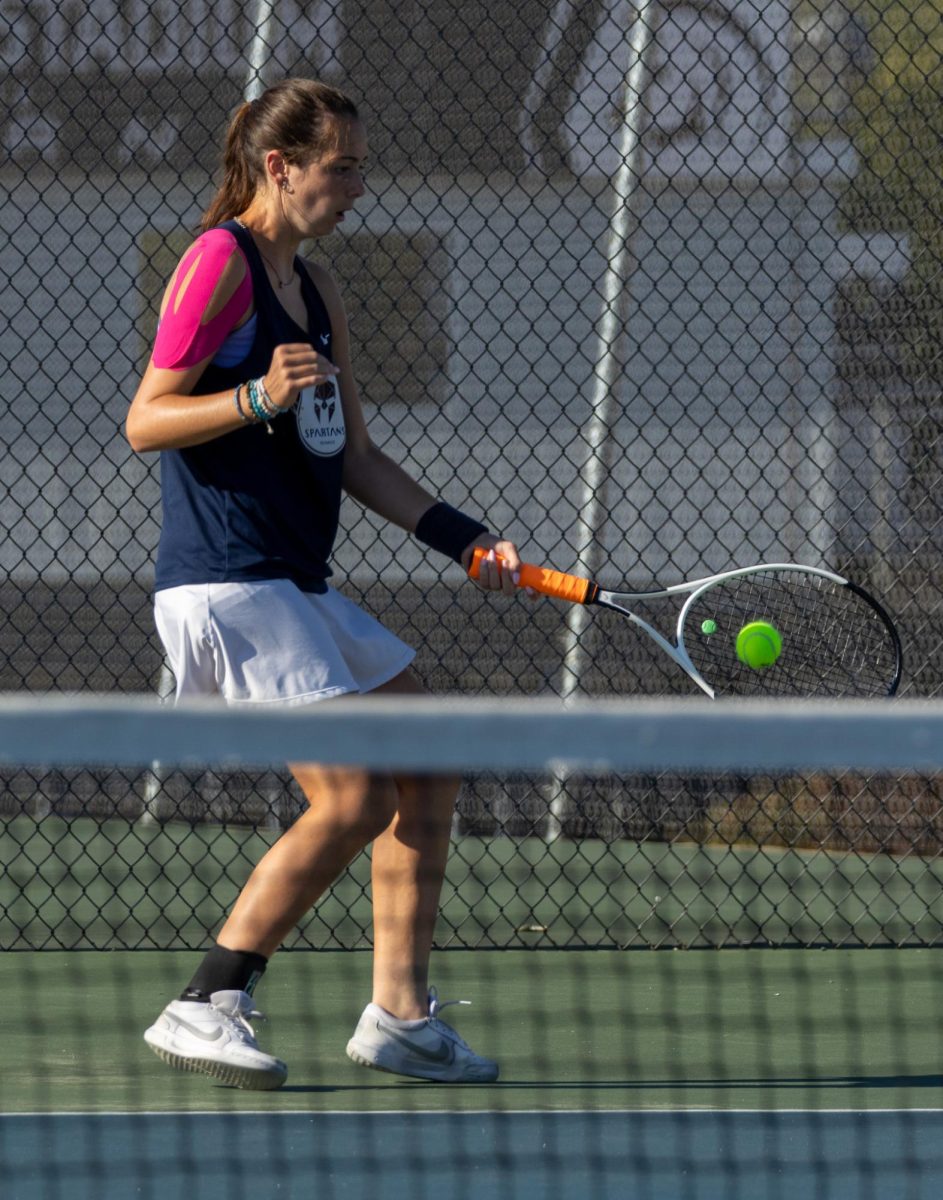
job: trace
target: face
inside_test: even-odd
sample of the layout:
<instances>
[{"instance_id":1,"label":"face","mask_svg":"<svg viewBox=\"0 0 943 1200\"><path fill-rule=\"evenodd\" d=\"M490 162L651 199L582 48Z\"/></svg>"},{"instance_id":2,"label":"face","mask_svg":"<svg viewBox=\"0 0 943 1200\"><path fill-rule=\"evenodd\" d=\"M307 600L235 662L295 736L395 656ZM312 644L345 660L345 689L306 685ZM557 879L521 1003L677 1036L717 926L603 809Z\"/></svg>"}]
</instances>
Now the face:
<instances>
[{"instance_id":1,"label":"face","mask_svg":"<svg viewBox=\"0 0 943 1200\"><path fill-rule=\"evenodd\" d=\"M286 169L290 190L283 193L285 211L302 237L320 237L331 232L344 221L345 215L365 192L364 173L367 154L366 134L361 122L343 118L335 123L337 135L331 149L322 157L303 167L291 165Z\"/></svg>"}]
</instances>

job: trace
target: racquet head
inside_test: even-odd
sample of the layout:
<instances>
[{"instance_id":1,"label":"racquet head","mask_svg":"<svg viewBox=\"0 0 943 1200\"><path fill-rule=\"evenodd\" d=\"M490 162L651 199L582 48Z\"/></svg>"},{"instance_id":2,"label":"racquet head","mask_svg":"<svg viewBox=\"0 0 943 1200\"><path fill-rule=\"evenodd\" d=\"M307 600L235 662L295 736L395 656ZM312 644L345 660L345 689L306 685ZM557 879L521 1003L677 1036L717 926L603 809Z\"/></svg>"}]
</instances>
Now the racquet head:
<instances>
[{"instance_id":1,"label":"racquet head","mask_svg":"<svg viewBox=\"0 0 943 1200\"><path fill-rule=\"evenodd\" d=\"M891 619L879 603L858 586L828 572L800 566L775 565L734 572L707 582L689 596L678 619L677 642L716 695L868 698L894 695L901 677L902 659L900 639ZM737 635L753 621L772 625L782 643L775 661L752 666L737 656Z\"/></svg>"}]
</instances>

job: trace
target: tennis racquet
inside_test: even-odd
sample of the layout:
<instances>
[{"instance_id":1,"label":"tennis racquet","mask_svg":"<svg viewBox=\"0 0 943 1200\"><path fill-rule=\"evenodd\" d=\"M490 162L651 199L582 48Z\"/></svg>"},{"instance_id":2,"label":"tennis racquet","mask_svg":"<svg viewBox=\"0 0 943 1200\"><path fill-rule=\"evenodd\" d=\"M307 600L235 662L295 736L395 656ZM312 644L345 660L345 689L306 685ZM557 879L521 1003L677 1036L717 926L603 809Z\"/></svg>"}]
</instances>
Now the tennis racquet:
<instances>
[{"instance_id":1,"label":"tennis racquet","mask_svg":"<svg viewBox=\"0 0 943 1200\"><path fill-rule=\"evenodd\" d=\"M522 563L518 586L575 604L595 605L621 613L647 634L709 696L854 697L885 697L895 694L902 672L902 653L899 635L884 608L861 587L828 570L795 564L766 564L737 569L645 592L610 592L591 579ZM752 666L738 656L738 635L758 621L772 627L779 640L778 656L771 663ZM675 629L675 645L632 610L634 604L671 597L683 598ZM475 579L486 550L477 547L468 573Z\"/></svg>"}]
</instances>

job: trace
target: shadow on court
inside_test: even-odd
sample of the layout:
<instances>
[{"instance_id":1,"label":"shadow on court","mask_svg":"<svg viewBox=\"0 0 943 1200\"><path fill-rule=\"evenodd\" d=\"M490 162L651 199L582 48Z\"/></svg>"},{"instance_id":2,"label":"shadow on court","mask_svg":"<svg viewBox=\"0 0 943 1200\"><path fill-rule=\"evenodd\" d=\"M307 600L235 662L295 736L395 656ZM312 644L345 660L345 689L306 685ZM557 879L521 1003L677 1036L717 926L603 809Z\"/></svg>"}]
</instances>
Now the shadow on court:
<instances>
[{"instance_id":1,"label":"shadow on court","mask_svg":"<svg viewBox=\"0 0 943 1200\"><path fill-rule=\"evenodd\" d=\"M277 957L258 990L257 1002L271 1020L258 1028L259 1040L290 1064L287 1086L263 1096L215 1086L205 1078L168 1070L145 1046L141 1035L169 998L178 993L199 956L180 952L26 952L0 956L0 987L9 1002L0 1017L6 1050L0 1085L0 1112L287 1110L303 1099L314 1109L387 1110L403 1107L445 1111L686 1107L843 1108L852 1092L858 1108L919 1108L942 1101L943 1034L937 1018L943 971L941 956L930 950L750 950L568 953L564 951L440 952L434 959L434 977L443 998L470 999L473 1007L447 1010L464 1038L502 1065L496 1085L436 1085L365 1070L349 1062L343 1050L370 991L370 955L350 952L290 952Z\"/></svg>"},{"instance_id":2,"label":"shadow on court","mask_svg":"<svg viewBox=\"0 0 943 1200\"><path fill-rule=\"evenodd\" d=\"M933 1070L943 1059L939 1025L940 955L920 950L814 951L723 951L439 953L433 967L441 996L475 1001L455 1021L468 1042L500 1060L503 1078L495 1085L435 1085L362 1070L347 1060L343 1049L369 993L371 957L355 953L290 953L278 956L256 997L272 1021L259 1029L260 1040L289 1062L289 1082L277 1092L247 1094L165 1068L142 1043L142 1031L187 978L196 954L38 952L0 955L5 1061L0 1083L0 1173L2 1200L115 1200L183 1193L207 1200L341 1197L345 1200L463 1200L525 1196L530 1200L662 1200L819 1195L831 1200L938 1200L943 1191L943 1078Z\"/></svg>"}]
</instances>

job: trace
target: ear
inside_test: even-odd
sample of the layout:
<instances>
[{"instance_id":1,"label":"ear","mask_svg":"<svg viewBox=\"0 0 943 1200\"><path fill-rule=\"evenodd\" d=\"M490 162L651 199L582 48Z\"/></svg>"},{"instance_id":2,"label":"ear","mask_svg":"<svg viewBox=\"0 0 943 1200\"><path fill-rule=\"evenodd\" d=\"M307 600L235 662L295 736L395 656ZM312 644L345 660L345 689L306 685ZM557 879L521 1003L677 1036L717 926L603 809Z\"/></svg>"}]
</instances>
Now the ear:
<instances>
[{"instance_id":1,"label":"ear","mask_svg":"<svg viewBox=\"0 0 943 1200\"><path fill-rule=\"evenodd\" d=\"M287 181L287 174L288 164L280 150L271 150L266 153L264 162L266 179L277 189L283 187L283 181Z\"/></svg>"}]
</instances>

